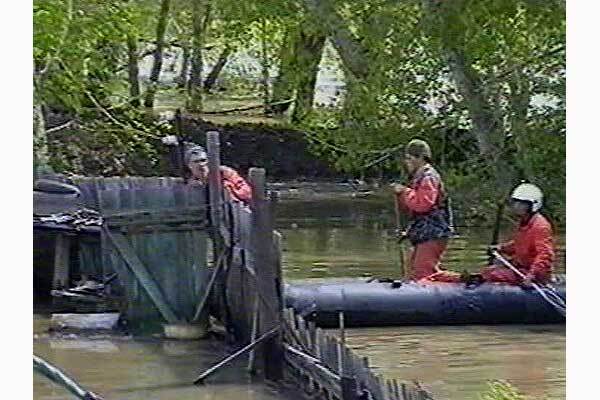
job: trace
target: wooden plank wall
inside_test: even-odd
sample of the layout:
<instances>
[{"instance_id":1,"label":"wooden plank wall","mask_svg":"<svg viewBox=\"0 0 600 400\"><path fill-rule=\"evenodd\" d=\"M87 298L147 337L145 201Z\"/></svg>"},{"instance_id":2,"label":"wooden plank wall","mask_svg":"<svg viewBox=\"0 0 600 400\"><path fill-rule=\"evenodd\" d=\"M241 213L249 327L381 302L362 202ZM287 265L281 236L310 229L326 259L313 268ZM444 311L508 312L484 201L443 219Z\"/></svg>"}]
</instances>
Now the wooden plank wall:
<instances>
[{"instance_id":1,"label":"wooden plank wall","mask_svg":"<svg viewBox=\"0 0 600 400\"><path fill-rule=\"evenodd\" d=\"M180 320L191 320L198 302L208 280L209 272L207 265L206 200L206 191L202 188L194 188L178 184L170 185L168 180L144 181L140 184L132 179L132 188L124 188L114 181L98 192L101 211L108 229L124 236L159 288L168 304ZM160 330L160 324L165 322L140 281L132 273L131 268L103 231L102 238L103 264L119 273L119 277L125 290L128 303L127 316L136 331L150 332Z\"/></svg>"}]
</instances>

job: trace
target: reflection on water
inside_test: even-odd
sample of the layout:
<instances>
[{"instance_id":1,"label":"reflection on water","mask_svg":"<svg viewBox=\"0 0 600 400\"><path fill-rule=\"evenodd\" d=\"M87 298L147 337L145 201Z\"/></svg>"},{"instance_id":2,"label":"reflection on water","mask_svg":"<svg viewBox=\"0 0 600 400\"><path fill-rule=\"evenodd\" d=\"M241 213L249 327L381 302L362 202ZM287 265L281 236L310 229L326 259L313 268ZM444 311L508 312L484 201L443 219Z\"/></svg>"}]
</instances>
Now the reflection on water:
<instances>
[{"instance_id":1,"label":"reflection on water","mask_svg":"<svg viewBox=\"0 0 600 400\"><path fill-rule=\"evenodd\" d=\"M418 327L400 327L349 329L347 343L363 356L368 356L378 372L389 378L396 378L406 381L417 379L431 389L435 398L456 400L463 399L478 399L478 394L486 389L486 380L505 378L525 394L536 398L565 399L565 325L547 326L476 326L452 327L440 326ZM391 239L389 232L393 229L393 211L381 207L367 208L362 203L360 213L346 203L339 206L328 205L318 210L310 210L317 218L307 216L305 204L295 209L289 205L278 216L278 229L283 235L284 274L287 280L321 280L332 278L370 276L399 276L401 270L398 244ZM491 236L491 229L472 229L460 228L460 238L451 240L444 262L446 268L476 270L487 261L485 250ZM556 243L560 250L556 268L557 272L565 272L564 251L564 235L557 235ZM409 247L407 242L403 249L406 253Z\"/></svg>"},{"instance_id":2,"label":"reflection on water","mask_svg":"<svg viewBox=\"0 0 600 400\"><path fill-rule=\"evenodd\" d=\"M408 258L410 244L406 241L399 245L392 235L392 227L381 220L353 221L336 219L309 221L288 219L279 223L277 229L283 234L283 265L285 278L298 279L373 276L398 277L401 272L401 256ZM475 271L487 263L487 256L485 251L489 243L491 234L489 228L462 228L460 232L460 236L451 240L442 263L446 268L458 271L466 270ZM558 255L555 270L559 273L565 273L564 234L556 235L556 244L558 248ZM509 230L503 237L509 237Z\"/></svg>"},{"instance_id":3,"label":"reflection on water","mask_svg":"<svg viewBox=\"0 0 600 400\"><path fill-rule=\"evenodd\" d=\"M61 338L40 334L48 327L47 319L39 316L34 316L34 330L40 336L34 337L33 352L64 370L85 388L102 395L107 399L127 399L228 400L271 400L280 399L281 395L262 383L253 383L244 369L245 358L225 368L207 380L208 385L196 386L190 384L198 374L217 362L226 355L222 343L209 340L199 341L136 340L129 338L118 338L114 337L90 338L67 335ZM35 373L33 382L34 398L42 400L68 399L72 398L65 389L53 383L40 374Z\"/></svg>"}]
</instances>

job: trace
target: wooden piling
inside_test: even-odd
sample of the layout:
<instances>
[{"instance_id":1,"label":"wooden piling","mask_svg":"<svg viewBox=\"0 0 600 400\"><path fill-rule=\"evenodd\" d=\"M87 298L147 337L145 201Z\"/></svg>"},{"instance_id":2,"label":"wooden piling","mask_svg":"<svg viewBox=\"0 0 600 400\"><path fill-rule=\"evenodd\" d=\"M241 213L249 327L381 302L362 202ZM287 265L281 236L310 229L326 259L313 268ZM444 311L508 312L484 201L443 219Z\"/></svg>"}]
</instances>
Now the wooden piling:
<instances>
[{"instance_id":1,"label":"wooden piling","mask_svg":"<svg viewBox=\"0 0 600 400\"><path fill-rule=\"evenodd\" d=\"M277 278L281 273L277 271L278 265L274 255L273 232L273 222L270 213L270 208L265 195L265 170L261 168L251 168L249 172L250 183L253 189L252 214L252 236L251 240L254 256L258 292L266 300L259 303L259 321L260 331L264 332L281 325L283 308L281 295L277 289L279 284ZM272 380L279 380L283 378L283 359L282 334L280 330L276 335L266 341L262 349L263 364L266 378Z\"/></svg>"},{"instance_id":2,"label":"wooden piling","mask_svg":"<svg viewBox=\"0 0 600 400\"><path fill-rule=\"evenodd\" d=\"M209 170L208 174L209 198L211 222L216 231L219 232L221 221L222 189L222 181L220 169L221 164L220 159L220 145L219 132L215 131L210 131L206 133L207 140L206 142L207 146L208 166Z\"/></svg>"}]
</instances>

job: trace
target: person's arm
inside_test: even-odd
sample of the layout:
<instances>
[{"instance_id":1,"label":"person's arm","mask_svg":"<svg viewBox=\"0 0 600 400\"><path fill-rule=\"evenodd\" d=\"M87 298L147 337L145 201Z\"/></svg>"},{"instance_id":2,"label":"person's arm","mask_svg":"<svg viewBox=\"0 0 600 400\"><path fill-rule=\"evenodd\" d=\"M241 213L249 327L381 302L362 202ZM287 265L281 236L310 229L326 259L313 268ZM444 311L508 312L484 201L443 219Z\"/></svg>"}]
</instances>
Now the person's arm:
<instances>
[{"instance_id":1,"label":"person's arm","mask_svg":"<svg viewBox=\"0 0 600 400\"><path fill-rule=\"evenodd\" d=\"M402 205L412 212L417 213L425 213L431 211L436 203L439 195L439 183L433 178L428 176L423 179L415 189L404 187L397 195Z\"/></svg>"},{"instance_id":2,"label":"person's arm","mask_svg":"<svg viewBox=\"0 0 600 400\"><path fill-rule=\"evenodd\" d=\"M224 182L224 186L230 191L230 193L238 199L245 202L250 202L252 198L252 189L250 185L233 169L224 165L220 168Z\"/></svg>"},{"instance_id":3,"label":"person's arm","mask_svg":"<svg viewBox=\"0 0 600 400\"><path fill-rule=\"evenodd\" d=\"M552 272L552 266L554 259L554 248L551 228L547 226L543 226L541 227L536 227L532 233L533 234L534 246L536 254L534 259L530 267L529 272L530 278L534 278L537 276L545 276Z\"/></svg>"}]
</instances>

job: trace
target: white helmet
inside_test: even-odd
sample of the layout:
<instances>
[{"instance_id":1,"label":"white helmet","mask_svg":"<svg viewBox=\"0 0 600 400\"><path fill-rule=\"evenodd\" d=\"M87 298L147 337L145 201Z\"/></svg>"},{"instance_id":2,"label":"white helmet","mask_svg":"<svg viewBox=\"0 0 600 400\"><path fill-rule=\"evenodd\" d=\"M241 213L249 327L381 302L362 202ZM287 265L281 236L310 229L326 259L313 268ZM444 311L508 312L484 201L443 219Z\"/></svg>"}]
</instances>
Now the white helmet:
<instances>
[{"instance_id":1,"label":"white helmet","mask_svg":"<svg viewBox=\"0 0 600 400\"><path fill-rule=\"evenodd\" d=\"M528 183L522 183L514 189L511 195L511 199L530 202L531 204L531 211L536 212L540 210L542 206L543 202L543 194L540 188L535 185Z\"/></svg>"}]
</instances>

